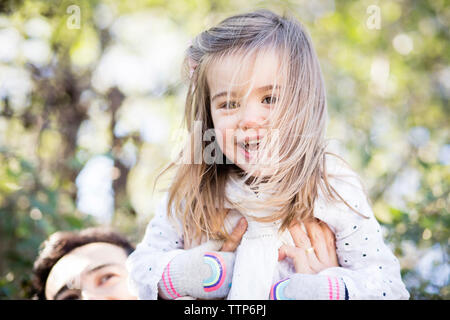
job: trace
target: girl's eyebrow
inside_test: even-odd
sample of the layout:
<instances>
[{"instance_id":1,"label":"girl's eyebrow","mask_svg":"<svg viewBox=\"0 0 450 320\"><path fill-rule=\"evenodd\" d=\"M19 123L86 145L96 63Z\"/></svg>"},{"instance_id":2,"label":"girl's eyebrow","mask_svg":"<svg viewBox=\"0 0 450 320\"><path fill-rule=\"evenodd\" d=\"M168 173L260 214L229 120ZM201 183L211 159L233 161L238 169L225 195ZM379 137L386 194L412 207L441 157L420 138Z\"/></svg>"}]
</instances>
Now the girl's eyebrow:
<instances>
[{"instance_id":1,"label":"girl's eyebrow","mask_svg":"<svg viewBox=\"0 0 450 320\"><path fill-rule=\"evenodd\" d=\"M274 88L274 86L272 85L268 85L255 89L257 91L266 91ZM218 98L222 96L226 96L227 95L227 91L223 91L213 96L213 97L211 100L211 102ZM231 96L235 96L237 94L233 91L229 93ZM276 84L275 89L279 89L280 87L281 86L277 85Z\"/></svg>"}]
</instances>

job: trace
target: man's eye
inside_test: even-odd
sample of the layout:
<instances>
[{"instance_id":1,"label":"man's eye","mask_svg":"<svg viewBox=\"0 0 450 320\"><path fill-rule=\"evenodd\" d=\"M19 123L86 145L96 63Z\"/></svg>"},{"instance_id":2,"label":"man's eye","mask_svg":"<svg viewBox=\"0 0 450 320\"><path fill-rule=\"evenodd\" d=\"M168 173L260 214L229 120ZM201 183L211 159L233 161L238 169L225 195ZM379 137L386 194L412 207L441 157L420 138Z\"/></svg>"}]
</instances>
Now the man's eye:
<instances>
[{"instance_id":1,"label":"man's eye","mask_svg":"<svg viewBox=\"0 0 450 320\"><path fill-rule=\"evenodd\" d=\"M267 103L269 104L273 104L277 102L277 97L271 96L267 96L269 97L265 97L263 100L263 102L268 100L266 99L269 99Z\"/></svg>"},{"instance_id":2,"label":"man's eye","mask_svg":"<svg viewBox=\"0 0 450 320\"><path fill-rule=\"evenodd\" d=\"M80 300L80 297L78 295L72 294L70 295L69 295L63 298L62 300Z\"/></svg>"},{"instance_id":3,"label":"man's eye","mask_svg":"<svg viewBox=\"0 0 450 320\"><path fill-rule=\"evenodd\" d=\"M113 277L116 275L112 273L109 273L104 275L100 278L99 285L103 285L104 284Z\"/></svg>"},{"instance_id":4,"label":"man's eye","mask_svg":"<svg viewBox=\"0 0 450 320\"><path fill-rule=\"evenodd\" d=\"M59 297L58 300L80 300L81 298L81 292L78 290L72 290L74 291L67 292L62 296Z\"/></svg>"}]
</instances>

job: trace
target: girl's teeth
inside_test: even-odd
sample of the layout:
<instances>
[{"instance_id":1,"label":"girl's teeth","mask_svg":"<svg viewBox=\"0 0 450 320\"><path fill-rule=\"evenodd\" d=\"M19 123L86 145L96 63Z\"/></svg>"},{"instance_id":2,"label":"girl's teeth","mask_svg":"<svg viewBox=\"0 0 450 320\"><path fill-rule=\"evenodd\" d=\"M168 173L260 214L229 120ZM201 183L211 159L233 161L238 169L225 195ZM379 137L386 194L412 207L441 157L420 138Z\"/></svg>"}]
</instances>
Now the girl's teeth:
<instances>
[{"instance_id":1,"label":"girl's teeth","mask_svg":"<svg viewBox=\"0 0 450 320\"><path fill-rule=\"evenodd\" d=\"M244 146L246 150L248 150L252 151L257 150L259 146L259 142L253 142L251 143L245 143Z\"/></svg>"}]
</instances>

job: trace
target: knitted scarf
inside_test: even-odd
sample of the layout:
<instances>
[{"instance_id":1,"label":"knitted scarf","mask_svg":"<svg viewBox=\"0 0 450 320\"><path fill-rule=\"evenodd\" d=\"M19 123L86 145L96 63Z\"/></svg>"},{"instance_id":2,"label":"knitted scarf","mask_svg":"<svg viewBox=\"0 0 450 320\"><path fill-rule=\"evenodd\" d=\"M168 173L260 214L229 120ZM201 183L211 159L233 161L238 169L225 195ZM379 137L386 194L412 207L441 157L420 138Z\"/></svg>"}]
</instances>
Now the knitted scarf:
<instances>
[{"instance_id":1,"label":"knitted scarf","mask_svg":"<svg viewBox=\"0 0 450 320\"><path fill-rule=\"evenodd\" d=\"M293 241L289 231L279 232L281 221L269 222L263 222L255 221L254 217L266 217L270 216L275 212L276 208L263 207L259 206L251 205L252 201L262 203L267 197L267 195L255 193L245 184L243 180L236 175L230 175L225 188L226 197L233 203L225 202L225 208L236 209L241 215L245 217L248 223L248 227L236 251L236 255L231 288L227 299L236 300L265 300L269 299L270 288L273 284L274 277L277 275L278 255L278 249L283 243L293 245Z\"/></svg>"}]
</instances>

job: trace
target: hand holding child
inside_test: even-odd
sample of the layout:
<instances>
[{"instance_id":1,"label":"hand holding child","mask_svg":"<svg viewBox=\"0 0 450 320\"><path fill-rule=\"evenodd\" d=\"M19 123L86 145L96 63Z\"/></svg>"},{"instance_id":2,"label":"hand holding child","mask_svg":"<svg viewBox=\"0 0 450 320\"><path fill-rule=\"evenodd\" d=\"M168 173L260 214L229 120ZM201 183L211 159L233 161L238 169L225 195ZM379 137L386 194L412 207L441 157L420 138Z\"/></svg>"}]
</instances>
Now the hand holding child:
<instances>
[{"instance_id":1,"label":"hand holding child","mask_svg":"<svg viewBox=\"0 0 450 320\"><path fill-rule=\"evenodd\" d=\"M248 224L246 219L245 218L241 218L233 231L230 236L224 243L221 249L221 251L230 252L234 252L239 245L243 236L246 231Z\"/></svg>"},{"instance_id":2,"label":"hand holding child","mask_svg":"<svg viewBox=\"0 0 450 320\"><path fill-rule=\"evenodd\" d=\"M295 267L296 273L311 274L315 274L327 268L339 266L336 251L335 242L335 238L333 233L326 224L316 219L304 222L306 233L302 228L300 224L296 223L289 227L290 232L296 246L283 245L279 250L279 261L289 257L293 260Z\"/></svg>"},{"instance_id":3,"label":"hand holding child","mask_svg":"<svg viewBox=\"0 0 450 320\"><path fill-rule=\"evenodd\" d=\"M312 219L304 223L306 233L298 222L289 227L295 246L283 245L279 250L279 261L289 256L293 261L296 273L288 278L283 279L275 283L271 288L270 295L270 300L297 300L348 299L348 293L344 281L337 277L331 277L319 275L314 275L325 269L339 266L336 251L335 238L333 233L326 224L316 219Z\"/></svg>"}]
</instances>

